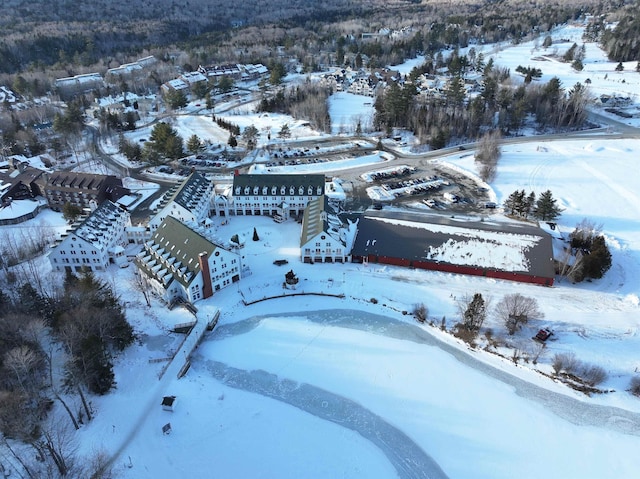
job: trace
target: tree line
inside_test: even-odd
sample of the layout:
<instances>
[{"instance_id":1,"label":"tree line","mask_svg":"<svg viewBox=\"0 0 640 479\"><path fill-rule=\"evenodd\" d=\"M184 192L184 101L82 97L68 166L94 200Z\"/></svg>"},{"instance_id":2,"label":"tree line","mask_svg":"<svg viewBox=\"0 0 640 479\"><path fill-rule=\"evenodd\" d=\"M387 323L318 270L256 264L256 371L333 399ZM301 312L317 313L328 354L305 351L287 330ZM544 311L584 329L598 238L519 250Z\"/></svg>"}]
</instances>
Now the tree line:
<instances>
[{"instance_id":1,"label":"tree line","mask_svg":"<svg viewBox=\"0 0 640 479\"><path fill-rule=\"evenodd\" d=\"M481 68L482 76L478 94L468 95L465 89L464 70L454 71L439 95L424 96L418 94L414 82L423 71L435 71L434 59L427 59L424 65L411 74L412 81L388 86L375 100L375 124L377 129L389 132L394 128L405 128L411 130L423 143L427 143L434 149L442 148L449 144L474 139L489 130L498 129L505 135L518 134L531 117L539 129L578 129L583 126L587 119L586 107L589 97L586 87L579 83L566 90L556 76L543 85L529 81L515 87L509 82L510 74L508 70L494 67L492 62L476 64L475 68ZM455 64L473 65L464 54Z\"/></svg>"},{"instance_id":2,"label":"tree line","mask_svg":"<svg viewBox=\"0 0 640 479\"><path fill-rule=\"evenodd\" d=\"M258 112L274 112L288 114L297 119L305 119L309 121L312 127L320 131L326 132L330 132L331 122L327 101L331 93L330 89L311 83L303 84L281 89L272 97L263 97L257 109Z\"/></svg>"},{"instance_id":3,"label":"tree line","mask_svg":"<svg viewBox=\"0 0 640 479\"><path fill-rule=\"evenodd\" d=\"M63 477L68 478L101 477L107 470L105 458L100 452L90 460L77 458L72 443L72 431L92 420L95 412L91 403L91 394L104 395L116 385L113 367L114 357L134 341L134 331L126 319L123 306L110 286L89 272L84 272L77 276L68 272L62 287L55 294L45 295L26 281L0 293L0 430L5 450L11 454L10 463L19 477ZM12 447L12 440L19 440L31 448L31 453ZM55 402L67 416L53 418L52 413ZM33 462L34 455L40 459Z\"/></svg>"}]
</instances>

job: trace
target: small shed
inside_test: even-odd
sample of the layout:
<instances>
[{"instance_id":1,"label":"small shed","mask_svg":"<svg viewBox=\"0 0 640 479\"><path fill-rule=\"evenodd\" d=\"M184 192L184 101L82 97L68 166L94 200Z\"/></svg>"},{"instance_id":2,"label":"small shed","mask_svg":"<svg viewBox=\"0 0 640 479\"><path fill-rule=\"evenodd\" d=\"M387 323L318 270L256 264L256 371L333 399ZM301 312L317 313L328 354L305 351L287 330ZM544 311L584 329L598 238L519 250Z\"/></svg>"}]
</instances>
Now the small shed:
<instances>
[{"instance_id":1,"label":"small shed","mask_svg":"<svg viewBox=\"0 0 640 479\"><path fill-rule=\"evenodd\" d=\"M164 396L161 404L163 409L164 410L173 412L176 400L176 396Z\"/></svg>"}]
</instances>

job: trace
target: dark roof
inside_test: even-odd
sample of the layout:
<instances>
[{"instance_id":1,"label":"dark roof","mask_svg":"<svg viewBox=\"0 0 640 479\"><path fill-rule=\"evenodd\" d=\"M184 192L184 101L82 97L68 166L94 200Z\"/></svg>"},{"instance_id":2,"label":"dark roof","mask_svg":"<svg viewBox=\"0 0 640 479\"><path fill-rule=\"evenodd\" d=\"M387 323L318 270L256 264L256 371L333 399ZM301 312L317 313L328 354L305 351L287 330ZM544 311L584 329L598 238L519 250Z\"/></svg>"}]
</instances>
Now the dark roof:
<instances>
[{"instance_id":1,"label":"dark roof","mask_svg":"<svg viewBox=\"0 0 640 479\"><path fill-rule=\"evenodd\" d=\"M166 270L166 274L171 274L173 278L185 286L189 285L194 278L200 271L200 265L198 260L200 253L207 253L208 257L212 256L218 245L216 245L190 228L171 216L167 216L152 236L150 241L145 245L145 249L140 255L143 259L150 254L159 268L153 273L146 268L142 268L147 274L155 276Z\"/></svg>"},{"instance_id":2,"label":"dark roof","mask_svg":"<svg viewBox=\"0 0 640 479\"><path fill-rule=\"evenodd\" d=\"M173 201L188 210L192 210L191 200L200 193L205 192L210 185L210 180L197 172L193 172L182 184L175 193L173 197Z\"/></svg>"},{"instance_id":3,"label":"dark roof","mask_svg":"<svg viewBox=\"0 0 640 479\"><path fill-rule=\"evenodd\" d=\"M246 195L254 196L254 188L258 187L258 195L263 196L272 196L272 187L277 187L274 196L282 196L280 190L284 185L286 191L285 195L289 196L289 191L292 186L295 190L294 196L298 196L298 191L299 187L303 187L305 197L310 186L314 196L318 196L324 193L325 176L322 174L243 174L234 176L233 183L233 192L234 196L245 196L245 187L249 187L252 190ZM236 193L238 187L240 187L239 193ZM267 188L263 195L263 188Z\"/></svg>"},{"instance_id":4,"label":"dark roof","mask_svg":"<svg viewBox=\"0 0 640 479\"><path fill-rule=\"evenodd\" d=\"M99 190L107 184L122 184L121 180L113 175L104 175L76 172L55 172L47 177L47 188L66 188L80 190Z\"/></svg>"},{"instance_id":5,"label":"dark roof","mask_svg":"<svg viewBox=\"0 0 640 479\"><path fill-rule=\"evenodd\" d=\"M487 232L504 234L505 243L502 248L517 247L507 245L510 238L525 238L534 237L529 248L522 252L529 265L527 269L514 271L535 276L553 278L555 274L553 263L553 256L551 238L545 231L533 225L518 223L507 223L491 221L472 221L452 218L440 215L434 215L388 211L369 211L361 217L358 223L358 230L352 251L353 257L363 257L371 255L405 259L412 261L436 261L428 256L429 252L442 247L448 242L464 243L473 240L477 241L476 246L480 248L486 245L488 251L497 247L493 239L487 237ZM497 264L491 267L472 263L472 260L467 261L462 257L455 262L456 265L474 266L497 270L512 271ZM437 225L443 228L434 227L432 232L427 225ZM415 224L399 224L398 220Z\"/></svg>"}]
</instances>

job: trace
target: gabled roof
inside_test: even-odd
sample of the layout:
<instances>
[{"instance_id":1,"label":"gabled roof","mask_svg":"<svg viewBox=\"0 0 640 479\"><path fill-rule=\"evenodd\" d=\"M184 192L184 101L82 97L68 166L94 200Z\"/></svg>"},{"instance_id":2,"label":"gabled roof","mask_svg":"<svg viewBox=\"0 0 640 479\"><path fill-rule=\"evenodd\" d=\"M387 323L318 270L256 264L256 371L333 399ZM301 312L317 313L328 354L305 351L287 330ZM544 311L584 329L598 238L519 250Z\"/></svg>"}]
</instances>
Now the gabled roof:
<instances>
[{"instance_id":1,"label":"gabled roof","mask_svg":"<svg viewBox=\"0 0 640 479\"><path fill-rule=\"evenodd\" d=\"M200 271L200 265L198 259L200 253L207 253L210 258L216 249L216 245L181 222L171 216L167 216L152 236L150 241L145 245L145 249L138 257L143 258L150 255L152 261L145 261L148 266L146 270L147 274L158 277L163 272L161 279L169 275L182 284L187 287Z\"/></svg>"},{"instance_id":2,"label":"gabled roof","mask_svg":"<svg viewBox=\"0 0 640 479\"><path fill-rule=\"evenodd\" d=\"M234 176L233 181L233 192L234 196L254 195L253 189L258 186L259 196L272 196L272 187L277 187L274 196L281 196L280 189L283 185L286 189L286 195L289 195L289 189L293 186L297 197L299 187L304 187L304 195L307 195L310 186L314 196L318 195L318 191L324 192L325 176L322 174L243 174ZM250 192L245 195L245 187L250 187ZM263 188L267 187L266 194L263 194ZM236 193L238 187L240 187L240 192Z\"/></svg>"},{"instance_id":3,"label":"gabled roof","mask_svg":"<svg viewBox=\"0 0 640 479\"><path fill-rule=\"evenodd\" d=\"M105 234L112 231L117 224L116 219L124 217L129 218L127 210L108 200L106 200L99 205L90 215L83 219L70 233L85 241L97 250L102 251L113 246L114 241L118 239L119 235Z\"/></svg>"},{"instance_id":4,"label":"gabled roof","mask_svg":"<svg viewBox=\"0 0 640 479\"><path fill-rule=\"evenodd\" d=\"M342 223L329 203L329 198L323 195L310 201L305 209L303 218L300 245L302 247L319 234L323 232L344 244L344 242L341 238L339 232Z\"/></svg>"},{"instance_id":5,"label":"gabled roof","mask_svg":"<svg viewBox=\"0 0 640 479\"><path fill-rule=\"evenodd\" d=\"M192 201L209 189L211 185L211 181L199 173L194 171L182 184L176 191L171 199L174 202L186 209L191 210L193 209L193 205Z\"/></svg>"},{"instance_id":6,"label":"gabled roof","mask_svg":"<svg viewBox=\"0 0 640 479\"><path fill-rule=\"evenodd\" d=\"M412 261L430 261L458 265L471 266L496 270L522 273L540 277L553 278L555 274L552 259L553 255L550 235L534 225L515 223L504 223L458 219L437 215L416 214L400 212L375 211L366 213L359 221L357 234L352 251L353 256L365 257L370 255L393 258L400 258Z\"/></svg>"}]
</instances>

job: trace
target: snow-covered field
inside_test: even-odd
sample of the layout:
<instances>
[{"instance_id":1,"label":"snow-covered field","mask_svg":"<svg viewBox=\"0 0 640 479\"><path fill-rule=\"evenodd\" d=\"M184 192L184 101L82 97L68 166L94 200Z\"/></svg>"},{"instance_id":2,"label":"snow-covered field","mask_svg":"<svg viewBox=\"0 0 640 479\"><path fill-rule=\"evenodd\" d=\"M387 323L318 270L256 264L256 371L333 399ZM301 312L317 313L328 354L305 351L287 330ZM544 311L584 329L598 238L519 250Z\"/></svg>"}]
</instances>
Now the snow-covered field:
<instances>
[{"instance_id":1,"label":"snow-covered field","mask_svg":"<svg viewBox=\"0 0 640 479\"><path fill-rule=\"evenodd\" d=\"M601 222L613 251L614 266L603 280L577 285L562 282L550 288L377 265L307 265L300 263L297 249L298 223L276 224L268 218L231 218L229 224L217 226L221 237L257 227L261 241L248 241L243 251L253 275L197 304L204 318L216 307L222 309L221 321L196 351L188 374L179 380L172 376L157 377L163 364L148 364L149 359L167 357L180 341L165 329L189 319L185 312L143 307L142 297L131 296L124 278L131 270L112 271L136 328L145 332L142 344L126 352L118 366L118 390L94 401L98 416L81 431L82 446L87 452L101 446L112 452L124 444L117 463L125 478L178 477L186 471L193 477L267 477L424 477L481 478L540 477L539 463L555 477L626 478L637 474L635 452L640 445L640 402L624 390L640 365L638 358L640 317L638 294L640 219L635 193L640 185L632 171L639 143L604 140L511 146L505 149L494 188L500 201L514 189L552 190L565 207L560 226L567 231L585 216ZM437 327L444 316L449 327L457 320L455 298L478 292L495 301L514 291L537 298L546 316L509 340L523 351L535 346L529 337L541 326L553 327L556 336L535 367L549 374L553 353L573 351L580 360L605 367L610 377L601 387L615 392L588 398L531 370L534 366L514 363L482 351L471 351L435 327L419 325L401 311L410 311L416 302L425 302ZM285 272L292 268L304 283L325 283L324 292L346 295L345 299L313 296L291 297L244 305L240 296L278 295ZM177 395L175 412L160 409L162 395ZM504 337L504 328L492 316L485 325ZM459 168L475 168L469 157L451 160ZM290 260L285 268L271 264L275 258ZM171 422L172 434L163 435L160 427Z\"/></svg>"},{"instance_id":2,"label":"snow-covered field","mask_svg":"<svg viewBox=\"0 0 640 479\"><path fill-rule=\"evenodd\" d=\"M637 452L640 445L640 401L625 391L631 377L640 373L640 209L637 164L640 140L602 140L522 143L505 147L491 193L499 203L517 188L538 193L550 188L564 209L559 226L566 233L585 217L601 224L613 255L613 267L603 280L576 285L561 281L552 288L378 265L302 264L299 260L299 224L292 221L278 224L265 217L232 217L216 227L221 238L258 229L260 241L247 241L242 253L253 274L197 304L200 317L208 319L218 307L222 319L195 352L188 375L178 380L172 367L158 380L166 362L149 363L179 353L171 365L183 362L179 348L182 337L167 332L173 325L193 319L183 308L169 311L158 303L147 309L141 296L128 287L133 268L110 270L107 277L126 303L128 316L141 338L117 360L117 388L105 397L92 398L97 417L79 431L80 451L88 453L100 449L116 455L115 466L124 479L191 477L248 478L442 478L637 478ZM536 298L546 316L508 340L522 352L534 347L531 336L539 327L552 327L556 334L537 365L514 363L483 351L471 350L438 328L443 318L449 329L456 321L456 299L477 292L496 302L505 294L516 292ZM602 387L613 392L588 398L532 370L550 373L553 354L572 351L582 361L602 366L610 375ZM245 306L241 298L281 294L283 276L293 268L303 289L306 282L324 293L343 294L344 298L311 295L268 300ZM211 135L211 119L184 119L177 124L183 137ZM533 46L524 44L499 51L495 61L523 63L525 55L540 56ZM610 81L594 68L615 68L597 57L588 44L585 71L591 69L592 88ZM426 304L435 326L419 325L408 314L418 302ZM469 153L446 159L456 168L477 173ZM163 411L159 404L164 395L177 395L175 412ZM545 75L568 75L568 64L551 71L549 61L540 67ZM504 336L504 327L492 316L485 324L497 336ZM246 120L265 132L267 118ZM576 82L570 76L561 76L565 88ZM288 266L274 266L273 259L288 259ZM164 436L161 427L171 422L172 433ZM273 134L287 119L272 123ZM569 32L556 32L561 39Z\"/></svg>"}]
</instances>

